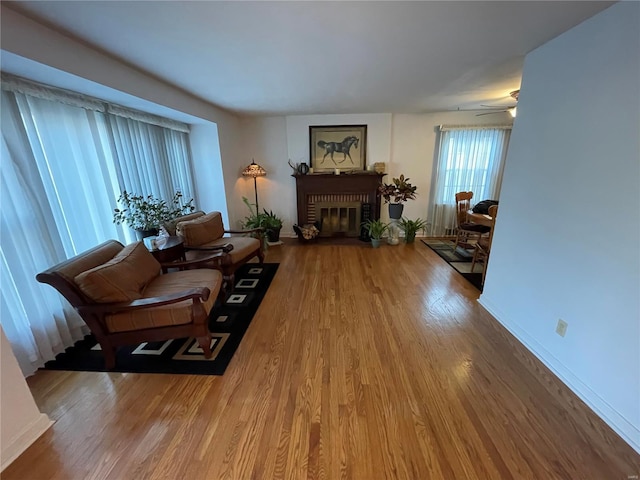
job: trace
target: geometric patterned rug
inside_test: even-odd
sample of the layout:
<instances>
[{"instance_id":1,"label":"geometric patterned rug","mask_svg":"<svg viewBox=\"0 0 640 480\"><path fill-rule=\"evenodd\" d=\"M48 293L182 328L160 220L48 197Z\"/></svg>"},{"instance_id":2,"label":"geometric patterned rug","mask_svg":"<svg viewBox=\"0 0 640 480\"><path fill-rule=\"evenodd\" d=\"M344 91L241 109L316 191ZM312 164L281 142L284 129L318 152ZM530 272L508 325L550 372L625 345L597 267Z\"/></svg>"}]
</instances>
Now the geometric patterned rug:
<instances>
[{"instance_id":1,"label":"geometric patterned rug","mask_svg":"<svg viewBox=\"0 0 640 480\"><path fill-rule=\"evenodd\" d=\"M471 264L473 257L474 249L468 250L458 246L455 251L453 249L454 241L446 239L437 239L425 238L420 241L430 248L479 290L482 292L482 275L485 263L477 262L472 273L471 268Z\"/></svg>"},{"instance_id":2,"label":"geometric patterned rug","mask_svg":"<svg viewBox=\"0 0 640 480\"><path fill-rule=\"evenodd\" d=\"M116 353L116 367L110 372L192 374L199 375L222 375L231 360L278 269L278 263L250 263L242 266L236 271L235 288L222 305L218 301L209 315L209 329L212 333L211 358L206 359L195 338L186 338L155 342L147 342L136 345L119 347ZM103 354L93 335L89 335L43 366L43 370L105 371Z\"/></svg>"}]
</instances>

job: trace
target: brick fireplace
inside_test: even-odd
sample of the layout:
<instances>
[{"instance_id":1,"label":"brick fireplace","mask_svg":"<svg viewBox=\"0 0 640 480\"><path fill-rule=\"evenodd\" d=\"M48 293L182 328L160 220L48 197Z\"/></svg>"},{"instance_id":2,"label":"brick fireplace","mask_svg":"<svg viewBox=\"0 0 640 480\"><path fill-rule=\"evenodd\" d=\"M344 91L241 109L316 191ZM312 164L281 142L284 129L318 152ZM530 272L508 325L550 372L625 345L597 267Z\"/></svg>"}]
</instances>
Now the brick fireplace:
<instances>
[{"instance_id":1,"label":"brick fireplace","mask_svg":"<svg viewBox=\"0 0 640 480\"><path fill-rule=\"evenodd\" d=\"M301 175L293 175L296 180L298 226L322 220L321 236L343 236L358 237L360 230L362 204L370 204L373 218L377 219L380 215L380 204L381 200L378 189L384 175L373 172L364 171L358 172L343 173L339 175L320 173Z\"/></svg>"}]
</instances>

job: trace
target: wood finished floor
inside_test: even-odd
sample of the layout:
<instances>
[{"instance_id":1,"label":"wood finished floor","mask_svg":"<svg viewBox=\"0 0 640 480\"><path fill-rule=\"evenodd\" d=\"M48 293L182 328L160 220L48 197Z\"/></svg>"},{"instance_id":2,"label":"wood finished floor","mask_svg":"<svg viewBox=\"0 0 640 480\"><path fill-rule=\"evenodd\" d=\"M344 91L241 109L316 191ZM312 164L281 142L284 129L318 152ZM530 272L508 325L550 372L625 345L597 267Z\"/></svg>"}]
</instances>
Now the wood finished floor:
<instances>
[{"instance_id":1,"label":"wood finished floor","mask_svg":"<svg viewBox=\"0 0 640 480\"><path fill-rule=\"evenodd\" d=\"M40 371L28 381L40 409L56 421L53 427L2 473L2 480L49 479L342 479L541 479L623 479L640 474L640 457L476 303L480 293L420 241L412 246L384 246L376 251L364 245L288 245L270 248L266 261L282 262L276 277L228 369L223 377Z\"/></svg>"}]
</instances>

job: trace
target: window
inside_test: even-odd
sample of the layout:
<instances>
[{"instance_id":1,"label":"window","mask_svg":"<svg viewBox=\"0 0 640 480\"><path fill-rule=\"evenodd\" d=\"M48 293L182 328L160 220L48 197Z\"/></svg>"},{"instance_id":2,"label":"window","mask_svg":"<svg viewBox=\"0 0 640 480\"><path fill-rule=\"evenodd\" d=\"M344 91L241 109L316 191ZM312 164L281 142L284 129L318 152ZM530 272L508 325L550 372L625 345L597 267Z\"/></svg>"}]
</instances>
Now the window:
<instances>
[{"instance_id":1,"label":"window","mask_svg":"<svg viewBox=\"0 0 640 480\"><path fill-rule=\"evenodd\" d=\"M2 231L0 247L2 325L23 372L29 374L79 339L88 331L78 315L55 290L36 281L35 275L53 265L109 239L117 239L127 244L134 240L131 229L113 224L113 211L121 191L126 189L135 193L150 194L169 200L177 189L190 198L193 194L188 126L121 108L117 111L101 101L7 77L2 75L1 143L1 201L0 224Z\"/></svg>"},{"instance_id":2,"label":"window","mask_svg":"<svg viewBox=\"0 0 640 480\"><path fill-rule=\"evenodd\" d=\"M456 227L455 208L455 193L462 191L472 191L474 195L474 203L486 199L499 200L504 163L510 135L510 127L476 127L454 128L441 127L438 161L434 174L435 181L431 212L431 234L435 236L453 235Z\"/></svg>"}]
</instances>

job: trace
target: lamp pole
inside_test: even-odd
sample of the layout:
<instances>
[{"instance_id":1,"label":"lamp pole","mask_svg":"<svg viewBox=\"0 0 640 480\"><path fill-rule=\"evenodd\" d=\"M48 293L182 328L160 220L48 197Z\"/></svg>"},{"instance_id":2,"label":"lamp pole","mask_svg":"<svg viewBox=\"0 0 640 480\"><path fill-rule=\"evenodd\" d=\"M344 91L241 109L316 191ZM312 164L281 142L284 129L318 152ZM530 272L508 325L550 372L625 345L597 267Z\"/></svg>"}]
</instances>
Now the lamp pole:
<instances>
[{"instance_id":1,"label":"lamp pole","mask_svg":"<svg viewBox=\"0 0 640 480\"><path fill-rule=\"evenodd\" d=\"M256 213L259 214L258 198L257 187L257 177L255 176L253 177L254 183L255 196L256 208Z\"/></svg>"}]
</instances>

